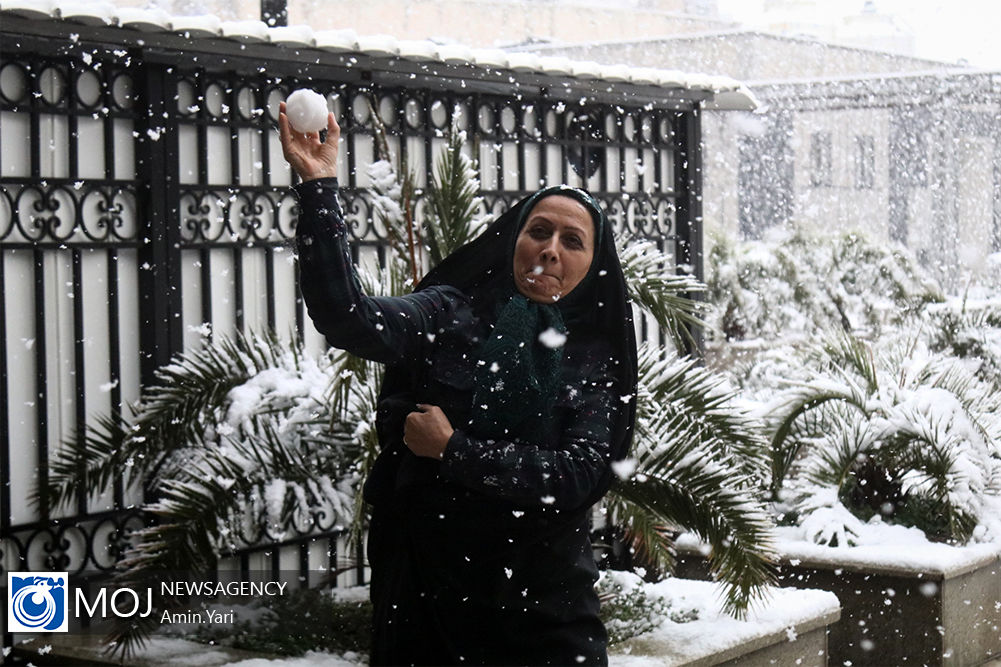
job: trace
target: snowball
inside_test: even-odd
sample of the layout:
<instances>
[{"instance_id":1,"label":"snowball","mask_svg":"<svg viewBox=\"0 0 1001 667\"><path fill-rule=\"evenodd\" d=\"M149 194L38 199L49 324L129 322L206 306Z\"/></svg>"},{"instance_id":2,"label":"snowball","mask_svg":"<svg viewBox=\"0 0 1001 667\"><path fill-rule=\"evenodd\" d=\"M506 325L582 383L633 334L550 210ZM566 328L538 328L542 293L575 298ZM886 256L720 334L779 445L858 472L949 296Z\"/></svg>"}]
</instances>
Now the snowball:
<instances>
[{"instance_id":1,"label":"snowball","mask_svg":"<svg viewBox=\"0 0 1001 667\"><path fill-rule=\"evenodd\" d=\"M303 133L312 132L319 132L327 127L328 110L326 100L323 96L310 89L299 89L290 94L286 101L286 113L292 127L295 131Z\"/></svg>"}]
</instances>

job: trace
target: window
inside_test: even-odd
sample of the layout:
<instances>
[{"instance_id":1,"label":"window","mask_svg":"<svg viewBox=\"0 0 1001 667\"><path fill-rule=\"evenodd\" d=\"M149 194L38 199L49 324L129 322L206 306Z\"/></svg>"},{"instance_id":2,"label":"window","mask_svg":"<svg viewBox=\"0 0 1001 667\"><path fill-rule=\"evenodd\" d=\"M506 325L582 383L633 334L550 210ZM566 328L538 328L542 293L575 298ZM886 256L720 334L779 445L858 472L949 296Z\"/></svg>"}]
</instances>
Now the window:
<instances>
[{"instance_id":1,"label":"window","mask_svg":"<svg viewBox=\"0 0 1001 667\"><path fill-rule=\"evenodd\" d=\"M858 135L856 138L856 153L855 157L856 175L855 183L857 189L873 189L875 182L875 152L874 137L870 135Z\"/></svg>"},{"instance_id":2,"label":"window","mask_svg":"<svg viewBox=\"0 0 1001 667\"><path fill-rule=\"evenodd\" d=\"M811 183L814 187L829 186L833 185L832 164L832 138L830 132L816 132L811 135L810 159L811 169Z\"/></svg>"}]
</instances>

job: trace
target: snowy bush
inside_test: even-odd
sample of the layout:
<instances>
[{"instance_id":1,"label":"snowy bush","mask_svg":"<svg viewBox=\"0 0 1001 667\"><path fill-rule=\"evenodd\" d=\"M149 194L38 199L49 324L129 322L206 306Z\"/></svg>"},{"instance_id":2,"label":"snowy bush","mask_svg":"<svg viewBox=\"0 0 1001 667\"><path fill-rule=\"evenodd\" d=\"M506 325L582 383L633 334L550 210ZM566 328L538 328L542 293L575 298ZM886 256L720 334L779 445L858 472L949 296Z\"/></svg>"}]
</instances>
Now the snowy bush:
<instances>
[{"instance_id":1,"label":"snowy bush","mask_svg":"<svg viewBox=\"0 0 1001 667\"><path fill-rule=\"evenodd\" d=\"M1001 386L1001 298L970 299L950 298L943 303L927 308L926 328L930 347L935 351L963 359L969 368L980 378Z\"/></svg>"},{"instance_id":2,"label":"snowy bush","mask_svg":"<svg viewBox=\"0 0 1001 667\"><path fill-rule=\"evenodd\" d=\"M139 581L163 572L213 572L220 555L262 542L280 541L293 536L357 526L360 485L372 438L361 425L373 411L365 401L375 401L362 390L368 384L349 382L359 370L345 355L328 354L315 358L305 354L301 343L268 335L219 339L197 351L182 354L156 372L154 383L145 387L131 416L104 417L75 440L54 462L47 492L54 503L67 501L82 492L93 496L105 491L120 474L125 484L143 484L146 496L154 499L142 508L157 521L130 535L130 547L119 564L124 581ZM156 626L156 614L115 630L119 649L127 652ZM366 414L365 419L349 425L341 415ZM346 406L342 414L332 411L337 404ZM165 608L181 602L166 598Z\"/></svg>"},{"instance_id":3,"label":"snowy bush","mask_svg":"<svg viewBox=\"0 0 1001 667\"><path fill-rule=\"evenodd\" d=\"M932 353L922 340L895 336L871 345L846 333L797 353L787 348L789 366L802 365L807 377L779 388L772 400L760 406L760 416L768 422L772 468L771 491L775 500L784 502L801 525L811 522L813 539L826 543L850 543L854 527L838 506L848 507L853 516L866 520L876 514L901 524L920 527L930 538L961 543L973 537L976 526L991 521L1001 489L1001 394L995 384L979 379L961 359Z\"/></svg>"},{"instance_id":4,"label":"snowy bush","mask_svg":"<svg viewBox=\"0 0 1001 667\"><path fill-rule=\"evenodd\" d=\"M764 241L716 243L708 263L711 321L726 340L711 343L718 365L740 390L740 396L765 424L771 468L769 488L777 513L798 524L812 542L844 546L855 543L861 523L874 517L922 529L932 539L961 543L973 539L1001 539L993 514L1001 491L1001 403L1001 303L982 282L989 278L987 269L968 274L963 297L945 297L930 276L904 249L869 240L864 234L809 235L803 232L776 232Z\"/></svg>"},{"instance_id":5,"label":"snowy bush","mask_svg":"<svg viewBox=\"0 0 1001 667\"><path fill-rule=\"evenodd\" d=\"M615 644L651 631L660 626L669 615L669 607L663 598L650 596L643 585L643 580L635 574L623 571L605 570L601 574L596 586L601 604L600 614L609 636L609 644Z\"/></svg>"},{"instance_id":6,"label":"snowy bush","mask_svg":"<svg viewBox=\"0 0 1001 667\"><path fill-rule=\"evenodd\" d=\"M886 328L901 324L928 303L942 301L941 290L929 273L923 270L905 248L873 240L861 231L823 236L800 231L791 232L775 230L765 240L734 243L725 239L716 239L707 259L708 300L715 306L708 321L713 331L727 340L765 339L769 340L798 339L828 330L840 329L877 335Z\"/></svg>"}]
</instances>

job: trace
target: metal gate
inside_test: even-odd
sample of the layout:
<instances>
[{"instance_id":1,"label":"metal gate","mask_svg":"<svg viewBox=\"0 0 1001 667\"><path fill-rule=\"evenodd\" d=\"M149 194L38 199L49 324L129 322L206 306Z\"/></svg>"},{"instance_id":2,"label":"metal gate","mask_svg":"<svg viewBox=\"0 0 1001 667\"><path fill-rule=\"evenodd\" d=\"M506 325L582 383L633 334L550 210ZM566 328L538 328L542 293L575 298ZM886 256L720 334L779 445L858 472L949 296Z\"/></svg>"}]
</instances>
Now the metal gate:
<instances>
[{"instance_id":1,"label":"metal gate","mask_svg":"<svg viewBox=\"0 0 1001 667\"><path fill-rule=\"evenodd\" d=\"M177 352L203 344L219 334L266 329L304 338L309 349L322 350L324 342L305 320L289 241L294 234L295 204L275 128L278 102L303 85L325 94L338 115L347 147L341 175L342 197L358 253L382 253L385 232L374 221L365 166L374 159L375 113L386 128L391 151L414 170L423 186L452 122L467 133L469 151L479 164L485 207L496 212L543 185L563 182L588 188L605 206L618 231L656 240L701 277L700 138L697 100L675 95L660 102L578 95L517 72L484 85L428 67L422 76L395 73L363 54L298 58L275 46L252 55L239 43L139 40L123 31L5 18L0 55L0 409L0 561L6 570L107 571L127 546L128 531L143 524L141 491L116 482L111 493L97 499L79 496L70 508L35 507L26 500L36 485L48 479L50 458L93 416L126 409L155 371ZM305 533L290 524L288 542L261 544L239 555L242 567L305 571L335 564L343 544L339 531L315 526Z\"/></svg>"}]
</instances>

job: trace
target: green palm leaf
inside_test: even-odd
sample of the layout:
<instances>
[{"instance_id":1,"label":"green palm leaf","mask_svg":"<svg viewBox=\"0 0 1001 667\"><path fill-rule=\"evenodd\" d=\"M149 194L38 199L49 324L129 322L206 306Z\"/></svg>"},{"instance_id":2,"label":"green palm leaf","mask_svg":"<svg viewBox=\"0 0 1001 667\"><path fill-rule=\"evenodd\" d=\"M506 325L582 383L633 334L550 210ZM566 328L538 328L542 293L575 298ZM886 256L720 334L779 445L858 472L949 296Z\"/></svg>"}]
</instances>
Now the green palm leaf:
<instances>
[{"instance_id":1,"label":"green palm leaf","mask_svg":"<svg viewBox=\"0 0 1001 667\"><path fill-rule=\"evenodd\" d=\"M617 241L620 260L626 281L628 298L638 304L643 311L651 315L661 328L672 338L680 353L684 353L686 345L695 345L692 329L704 326L705 305L691 296L705 292L706 286L693 277L674 273L674 259L660 251L652 241L630 242L624 238Z\"/></svg>"}]
</instances>

